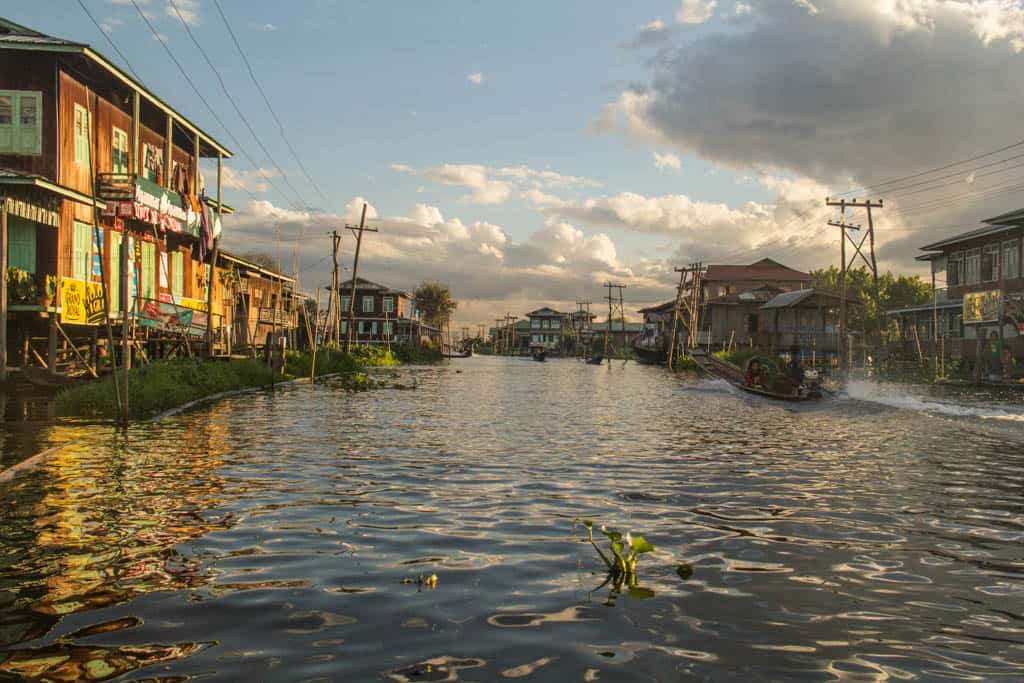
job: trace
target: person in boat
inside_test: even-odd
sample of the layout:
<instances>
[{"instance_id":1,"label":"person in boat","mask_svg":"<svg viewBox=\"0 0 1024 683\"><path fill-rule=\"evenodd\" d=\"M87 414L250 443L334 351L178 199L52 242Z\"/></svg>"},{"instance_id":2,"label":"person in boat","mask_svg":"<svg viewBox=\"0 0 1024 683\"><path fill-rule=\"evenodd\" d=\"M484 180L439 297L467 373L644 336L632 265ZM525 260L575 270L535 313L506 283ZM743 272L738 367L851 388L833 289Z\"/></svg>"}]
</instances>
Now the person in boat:
<instances>
[{"instance_id":1,"label":"person in boat","mask_svg":"<svg viewBox=\"0 0 1024 683\"><path fill-rule=\"evenodd\" d=\"M745 383L747 386L765 388L765 369L756 357L749 362L745 378Z\"/></svg>"},{"instance_id":2,"label":"person in boat","mask_svg":"<svg viewBox=\"0 0 1024 683\"><path fill-rule=\"evenodd\" d=\"M790 353L791 359L787 369L787 374L794 387L799 387L804 384L805 374L802 364L800 354L800 348L797 346L793 346Z\"/></svg>"}]
</instances>

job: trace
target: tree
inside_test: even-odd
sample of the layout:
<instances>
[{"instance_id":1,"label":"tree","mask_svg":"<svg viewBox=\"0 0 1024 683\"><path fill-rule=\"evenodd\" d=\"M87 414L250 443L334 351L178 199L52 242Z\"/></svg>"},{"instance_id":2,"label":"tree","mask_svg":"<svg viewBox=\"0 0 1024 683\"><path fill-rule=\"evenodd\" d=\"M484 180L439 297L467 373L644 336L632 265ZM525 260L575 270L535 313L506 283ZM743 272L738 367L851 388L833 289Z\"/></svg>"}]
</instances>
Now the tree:
<instances>
[{"instance_id":1,"label":"tree","mask_svg":"<svg viewBox=\"0 0 1024 683\"><path fill-rule=\"evenodd\" d=\"M850 329L870 334L877 332L880 321L885 324L875 307L872 277L868 269L864 266L847 271L848 320ZM894 276L890 271L878 276L879 300L883 315L885 311L906 306L919 305L930 302L932 297L932 286L917 276ZM833 265L828 268L811 271L812 283L813 288L837 294L840 292L840 269Z\"/></svg>"},{"instance_id":2,"label":"tree","mask_svg":"<svg viewBox=\"0 0 1024 683\"><path fill-rule=\"evenodd\" d=\"M414 300L417 308L420 312L424 322L434 327L441 329L449 320L452 313L456 310L458 302L454 300L448 287L436 281L424 281L416 289L414 293Z\"/></svg>"}]
</instances>

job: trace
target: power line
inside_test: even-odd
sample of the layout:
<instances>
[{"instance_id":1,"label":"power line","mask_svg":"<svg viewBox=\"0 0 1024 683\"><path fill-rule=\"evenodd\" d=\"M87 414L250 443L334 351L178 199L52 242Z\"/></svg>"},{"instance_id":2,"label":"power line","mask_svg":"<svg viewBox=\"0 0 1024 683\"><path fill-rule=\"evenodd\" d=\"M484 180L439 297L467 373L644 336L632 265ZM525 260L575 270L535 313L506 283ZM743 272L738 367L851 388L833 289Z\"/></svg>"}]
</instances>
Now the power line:
<instances>
[{"instance_id":1,"label":"power line","mask_svg":"<svg viewBox=\"0 0 1024 683\"><path fill-rule=\"evenodd\" d=\"M299 200L300 205L306 202L291 183L287 176L263 143L229 91L222 77L216 67L194 35L178 8L174 0L169 0L170 4L189 37L195 45L221 85L222 90L240 118L253 137L253 138L281 176L284 182ZM131 1L135 4L135 0Z\"/></svg>"},{"instance_id":2,"label":"power line","mask_svg":"<svg viewBox=\"0 0 1024 683\"><path fill-rule=\"evenodd\" d=\"M313 177L307 170L299 156L286 135L284 126L271 104L269 99L256 76L252 67L219 3L219 0L214 0L215 5L239 54L243 61L254 84L261 95L269 111L277 124L282 138L301 170L325 203L330 204L330 201L323 192Z\"/></svg>"},{"instance_id":3,"label":"power line","mask_svg":"<svg viewBox=\"0 0 1024 683\"><path fill-rule=\"evenodd\" d=\"M128 69L136 79L141 82L141 79L132 67L129 61L126 57L112 40L107 32L100 25L84 3L84 0L78 0L79 5L94 25L125 64Z\"/></svg>"},{"instance_id":4,"label":"power line","mask_svg":"<svg viewBox=\"0 0 1024 683\"><path fill-rule=\"evenodd\" d=\"M885 192L887 197L902 195L910 195L955 184L961 180L968 169L966 169L931 179L891 189ZM975 174L976 171L1007 163L1024 157L1023 153L969 169L969 174ZM1024 166L1024 163L1017 163L1002 169L998 169L984 173L975 175L975 179L1003 172ZM934 184L948 179L953 179L953 182ZM908 192L903 191L913 188L921 188Z\"/></svg>"},{"instance_id":5,"label":"power line","mask_svg":"<svg viewBox=\"0 0 1024 683\"><path fill-rule=\"evenodd\" d=\"M833 196L845 196L864 192L871 190L878 195L878 188L888 185L920 177L982 159L1024 145L1024 140L1022 140L988 152L933 168L927 170L865 186L864 187L836 194Z\"/></svg>"},{"instance_id":6,"label":"power line","mask_svg":"<svg viewBox=\"0 0 1024 683\"><path fill-rule=\"evenodd\" d=\"M198 98L206 107L214 118L232 141L242 155L256 170L292 207L297 209L301 208L276 186L259 165L255 163L238 140L195 85L184 68L167 45L163 38L143 12L135 0L129 0L134 8L181 73L184 79L190 86Z\"/></svg>"}]
</instances>

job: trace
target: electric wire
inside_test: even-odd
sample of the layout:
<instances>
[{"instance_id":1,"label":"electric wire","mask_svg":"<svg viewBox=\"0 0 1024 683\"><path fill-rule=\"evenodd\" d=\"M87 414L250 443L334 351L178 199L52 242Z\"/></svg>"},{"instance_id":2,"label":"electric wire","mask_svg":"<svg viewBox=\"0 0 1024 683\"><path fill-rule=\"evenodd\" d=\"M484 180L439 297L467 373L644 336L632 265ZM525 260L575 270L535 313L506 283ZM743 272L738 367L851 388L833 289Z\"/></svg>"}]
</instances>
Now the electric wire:
<instances>
[{"instance_id":1,"label":"electric wire","mask_svg":"<svg viewBox=\"0 0 1024 683\"><path fill-rule=\"evenodd\" d=\"M259 92L271 115L277 124L281 136L296 162L304 175L326 204L331 203L319 186L313 176L309 173L298 154L285 133L285 127L272 106L267 95L255 74L253 68L239 42L218 0L214 0L214 4L224 23L229 35L249 73L251 79Z\"/></svg>"},{"instance_id":2,"label":"electric wire","mask_svg":"<svg viewBox=\"0 0 1024 683\"><path fill-rule=\"evenodd\" d=\"M292 184L273 156L265 146L230 92L219 71L213 63L209 56L196 38L188 24L180 12L174 0L169 0L170 5L179 19L187 34L217 79L224 94L260 148L280 175L283 181L299 200L298 205L310 206ZM131 1L135 4L135 0Z\"/></svg>"},{"instance_id":3,"label":"electric wire","mask_svg":"<svg viewBox=\"0 0 1024 683\"><path fill-rule=\"evenodd\" d=\"M109 36L108 32L104 30L89 10L83 0L78 0L79 5L90 20L111 47L124 63L131 74L141 83L142 80L135 71L127 58L121 51Z\"/></svg>"}]
</instances>

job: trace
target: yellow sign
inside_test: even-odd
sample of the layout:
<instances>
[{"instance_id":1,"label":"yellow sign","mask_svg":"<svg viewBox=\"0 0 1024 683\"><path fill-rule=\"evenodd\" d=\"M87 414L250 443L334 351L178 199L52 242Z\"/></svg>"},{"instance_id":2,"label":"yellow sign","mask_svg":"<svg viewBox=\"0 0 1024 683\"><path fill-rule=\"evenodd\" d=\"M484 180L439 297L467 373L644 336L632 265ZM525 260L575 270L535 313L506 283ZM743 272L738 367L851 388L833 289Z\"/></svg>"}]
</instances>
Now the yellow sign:
<instances>
[{"instance_id":1,"label":"yellow sign","mask_svg":"<svg viewBox=\"0 0 1024 683\"><path fill-rule=\"evenodd\" d=\"M206 312L207 310L206 302L201 300L184 297L181 297L179 304L180 305L193 310L201 312Z\"/></svg>"},{"instance_id":2,"label":"yellow sign","mask_svg":"<svg viewBox=\"0 0 1024 683\"><path fill-rule=\"evenodd\" d=\"M963 324L972 324L998 322L1001 316L1002 293L1001 290L965 293L963 297Z\"/></svg>"},{"instance_id":3,"label":"yellow sign","mask_svg":"<svg viewBox=\"0 0 1024 683\"><path fill-rule=\"evenodd\" d=\"M103 322L105 310L102 285L98 283L87 282L71 279L61 279L60 284L61 323L97 325Z\"/></svg>"}]
</instances>

